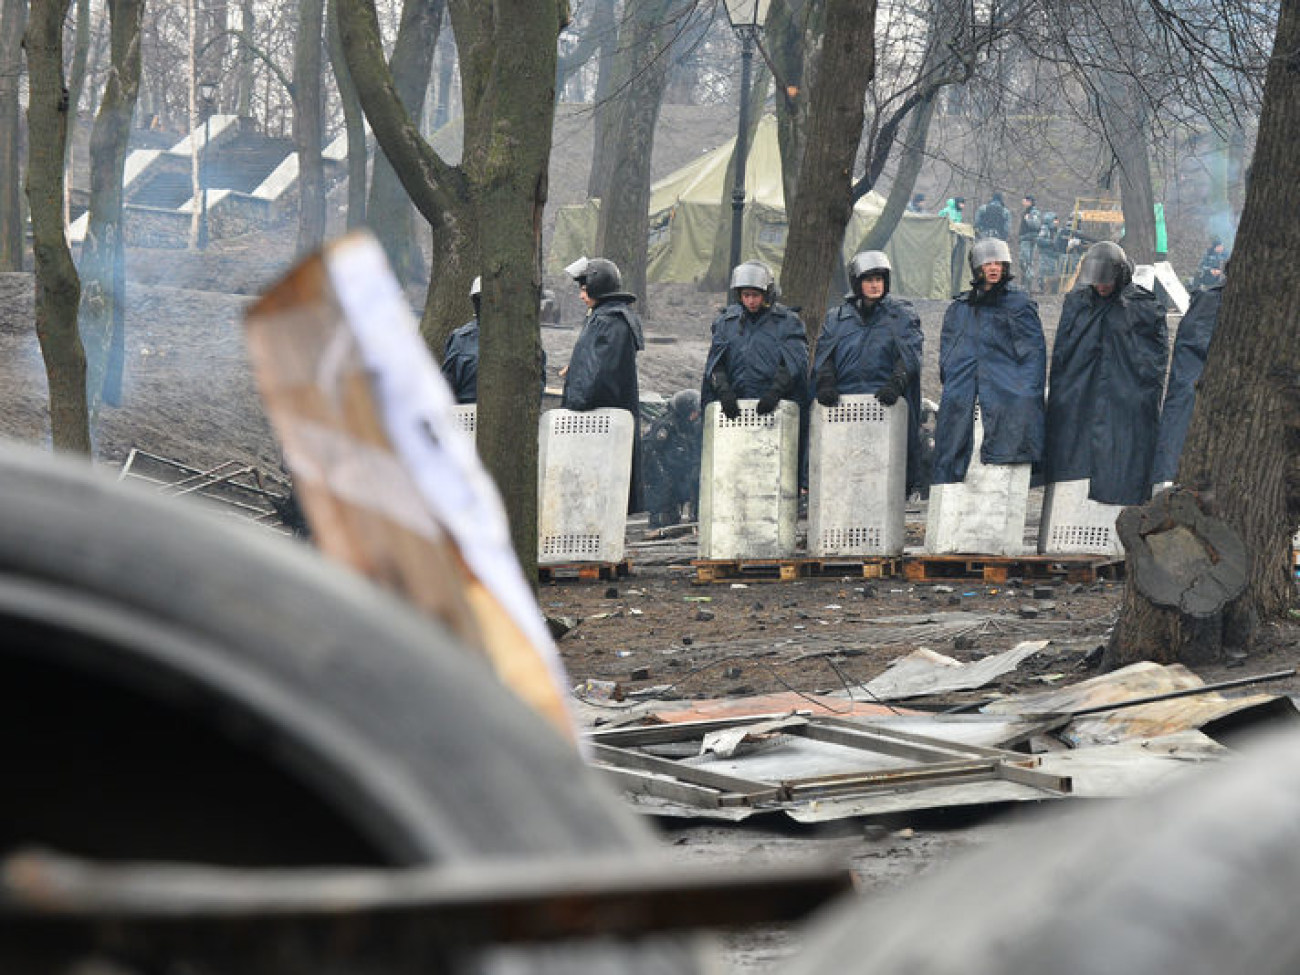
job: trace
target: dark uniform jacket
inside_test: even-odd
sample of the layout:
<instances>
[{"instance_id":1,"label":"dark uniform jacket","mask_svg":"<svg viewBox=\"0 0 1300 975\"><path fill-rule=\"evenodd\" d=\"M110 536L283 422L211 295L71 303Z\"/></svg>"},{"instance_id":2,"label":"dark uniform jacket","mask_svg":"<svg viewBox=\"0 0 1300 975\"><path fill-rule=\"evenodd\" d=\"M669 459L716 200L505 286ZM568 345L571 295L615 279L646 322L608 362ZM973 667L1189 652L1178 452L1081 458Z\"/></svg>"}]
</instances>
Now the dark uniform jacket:
<instances>
[{"instance_id":1,"label":"dark uniform jacket","mask_svg":"<svg viewBox=\"0 0 1300 975\"><path fill-rule=\"evenodd\" d=\"M642 324L632 305L635 296L619 293L606 297L590 311L573 349L565 379L561 405L568 410L585 411L608 407L624 409L632 414L634 421L632 480L628 511L641 511L641 479L639 389L635 355L644 348Z\"/></svg>"},{"instance_id":2,"label":"dark uniform jacket","mask_svg":"<svg viewBox=\"0 0 1300 975\"><path fill-rule=\"evenodd\" d=\"M1196 387L1205 365L1211 340L1217 324L1223 289L1222 282L1196 293L1186 313L1179 324L1173 350L1172 364L1160 420L1155 459L1152 472L1152 483L1161 483L1175 479L1196 396Z\"/></svg>"},{"instance_id":3,"label":"dark uniform jacket","mask_svg":"<svg viewBox=\"0 0 1300 975\"><path fill-rule=\"evenodd\" d=\"M479 324L476 318L453 331L446 341L442 361L441 370L449 385L458 404L471 404L477 402L477 378L479 354Z\"/></svg>"},{"instance_id":4,"label":"dark uniform jacket","mask_svg":"<svg viewBox=\"0 0 1300 975\"><path fill-rule=\"evenodd\" d=\"M701 399L702 408L717 398L711 377L721 368L739 398L759 398L775 386L780 369L783 365L791 386L783 397L794 401L804 408L809 401L807 380L809 361L806 327L796 314L784 305L775 303L751 317L740 304L731 304L713 321L711 345L706 362Z\"/></svg>"},{"instance_id":5,"label":"dark uniform jacket","mask_svg":"<svg viewBox=\"0 0 1300 975\"><path fill-rule=\"evenodd\" d=\"M1101 503L1130 505L1144 502L1149 495L1168 345L1164 308L1150 291L1132 283L1120 293L1102 299L1090 285L1075 289L1065 299L1052 353L1044 474L1046 482L1091 479L1089 497Z\"/></svg>"},{"instance_id":6,"label":"dark uniform jacket","mask_svg":"<svg viewBox=\"0 0 1300 975\"><path fill-rule=\"evenodd\" d=\"M976 288L960 295L946 311L941 333L940 376L943 386L939 413L936 424L933 483L955 483L965 479L972 450L975 405L979 403L984 434L980 460L986 464L1036 463L1041 457L1044 431L1044 385L1046 369L1046 346L1036 304L1022 289L1012 283L981 294Z\"/></svg>"},{"instance_id":7,"label":"dark uniform jacket","mask_svg":"<svg viewBox=\"0 0 1300 975\"><path fill-rule=\"evenodd\" d=\"M910 303L886 294L863 314L864 302L848 296L842 304L828 312L818 339L814 365L814 388L823 374L828 373L834 378L835 389L842 394L874 393L891 380L896 365L901 363L907 374L907 384L903 395L908 405L908 490L917 486L916 467L919 460L920 378L923 345L923 335L919 317Z\"/></svg>"}]
</instances>

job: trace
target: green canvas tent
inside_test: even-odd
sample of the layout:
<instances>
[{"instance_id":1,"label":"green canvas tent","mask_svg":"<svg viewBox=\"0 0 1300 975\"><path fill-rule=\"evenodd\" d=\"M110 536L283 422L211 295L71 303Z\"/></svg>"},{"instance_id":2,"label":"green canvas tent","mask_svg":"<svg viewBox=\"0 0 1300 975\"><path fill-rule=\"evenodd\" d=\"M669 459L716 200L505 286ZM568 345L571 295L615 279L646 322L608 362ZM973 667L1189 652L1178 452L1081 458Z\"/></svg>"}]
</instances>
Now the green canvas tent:
<instances>
[{"instance_id":1,"label":"green canvas tent","mask_svg":"<svg viewBox=\"0 0 1300 975\"><path fill-rule=\"evenodd\" d=\"M650 237L648 279L652 282L692 283L702 278L708 267L720 220L725 231L731 219L730 194L724 183L734 139L652 185L648 217ZM969 225L954 224L943 215L906 213L885 248L894 267L892 291L912 297L947 298L964 285L966 255L973 232ZM742 259L759 258L779 273L784 253L787 229L776 121L770 114L760 121L746 167L746 197L742 235ZM548 267L555 274L578 256L592 255L600 201L590 200L581 205L562 207L557 214ZM884 198L873 191L857 202L847 230L843 252L846 261L857 251L884 206Z\"/></svg>"}]
</instances>

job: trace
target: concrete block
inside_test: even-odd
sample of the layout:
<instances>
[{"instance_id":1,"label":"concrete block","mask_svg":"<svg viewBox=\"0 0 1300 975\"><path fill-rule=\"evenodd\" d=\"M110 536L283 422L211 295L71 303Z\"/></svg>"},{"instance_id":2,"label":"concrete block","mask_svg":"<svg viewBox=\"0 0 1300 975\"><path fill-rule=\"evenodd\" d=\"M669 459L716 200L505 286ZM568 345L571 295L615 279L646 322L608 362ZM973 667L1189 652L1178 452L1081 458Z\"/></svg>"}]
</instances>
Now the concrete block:
<instances>
[{"instance_id":1,"label":"concrete block","mask_svg":"<svg viewBox=\"0 0 1300 975\"><path fill-rule=\"evenodd\" d=\"M784 400L772 414L758 415L755 409L758 400L742 399L740 415L734 420L724 417L718 403L710 403L705 411L699 511L699 553L701 558L734 559L787 557L794 554L798 503L798 460L799 410L796 404Z\"/></svg>"},{"instance_id":2,"label":"concrete block","mask_svg":"<svg viewBox=\"0 0 1300 975\"><path fill-rule=\"evenodd\" d=\"M905 520L907 449L907 402L901 399L888 408L870 394L843 395L838 405L830 409L814 402L810 420L808 520L808 554L816 556L901 556L905 540Z\"/></svg>"},{"instance_id":3,"label":"concrete block","mask_svg":"<svg viewBox=\"0 0 1300 975\"><path fill-rule=\"evenodd\" d=\"M982 423L976 416L972 457L964 482L932 485L930 493L925 545L926 552L932 554L972 554L1018 556L1025 554L1024 533L1031 468L1030 464L1002 465L984 465L979 458L983 435Z\"/></svg>"},{"instance_id":4,"label":"concrete block","mask_svg":"<svg viewBox=\"0 0 1300 975\"><path fill-rule=\"evenodd\" d=\"M1088 554L1123 557L1124 551L1115 528L1115 521L1124 506L1103 504L1088 499L1089 481L1085 479L1048 484L1045 490L1039 536L1039 553L1044 554Z\"/></svg>"},{"instance_id":5,"label":"concrete block","mask_svg":"<svg viewBox=\"0 0 1300 975\"><path fill-rule=\"evenodd\" d=\"M624 410L607 408L584 412L556 409L543 413L540 424L539 449L539 564L546 565L582 562L617 563L624 558L626 516L635 425L632 415Z\"/></svg>"}]
</instances>

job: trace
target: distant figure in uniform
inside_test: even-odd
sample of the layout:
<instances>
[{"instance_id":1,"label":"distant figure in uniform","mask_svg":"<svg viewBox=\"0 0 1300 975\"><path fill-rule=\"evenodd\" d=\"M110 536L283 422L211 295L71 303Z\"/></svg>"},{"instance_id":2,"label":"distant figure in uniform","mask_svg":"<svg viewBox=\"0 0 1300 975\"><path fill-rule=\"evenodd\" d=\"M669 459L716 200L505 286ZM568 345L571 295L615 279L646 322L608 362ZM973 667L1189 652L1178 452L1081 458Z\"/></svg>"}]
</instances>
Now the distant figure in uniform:
<instances>
[{"instance_id":1,"label":"distant figure in uniform","mask_svg":"<svg viewBox=\"0 0 1300 975\"><path fill-rule=\"evenodd\" d=\"M1001 192L994 192L990 201L981 206L977 211L974 226L978 238L996 238L1005 242L1010 239L1011 213L1004 203Z\"/></svg>"},{"instance_id":2,"label":"distant figure in uniform","mask_svg":"<svg viewBox=\"0 0 1300 975\"><path fill-rule=\"evenodd\" d=\"M841 394L871 393L887 407L902 399L908 404L908 438L907 487L909 494L919 483L920 374L924 340L919 317L911 304L890 294L891 263L883 251L865 251L855 255L846 269L852 290L844 302L827 313L817 344L813 373L817 401L827 408L838 405Z\"/></svg>"},{"instance_id":3,"label":"distant figure in uniform","mask_svg":"<svg viewBox=\"0 0 1300 975\"><path fill-rule=\"evenodd\" d=\"M1019 265L1025 276L1027 290L1033 291L1033 274L1035 266L1035 250L1039 234L1043 224L1042 215L1036 206L1036 200L1032 194L1026 193L1022 200L1022 210L1018 229Z\"/></svg>"},{"instance_id":4,"label":"distant figure in uniform","mask_svg":"<svg viewBox=\"0 0 1300 975\"><path fill-rule=\"evenodd\" d=\"M474 277L469 294L475 316L468 322L453 331L446 341L442 358L441 371L452 391L457 404L475 404L477 400L477 381L479 358L479 345L481 297L481 277ZM542 354L542 374L541 387L544 392L546 361L544 350Z\"/></svg>"},{"instance_id":5,"label":"distant figure in uniform","mask_svg":"<svg viewBox=\"0 0 1300 975\"><path fill-rule=\"evenodd\" d=\"M1119 245L1109 241L1092 244L1081 262L1077 287L1066 296L1054 342L1049 387L1044 473L1046 483L1089 480L1089 498L1111 506L1143 504L1149 497L1168 347L1165 310L1152 292L1132 282L1133 265Z\"/></svg>"},{"instance_id":6,"label":"distant figure in uniform","mask_svg":"<svg viewBox=\"0 0 1300 975\"><path fill-rule=\"evenodd\" d=\"M1223 281L1223 267L1228 258L1223 241L1218 237L1214 237L1200 263L1195 283L1195 287L1206 288Z\"/></svg>"},{"instance_id":7,"label":"distant figure in uniform","mask_svg":"<svg viewBox=\"0 0 1300 975\"><path fill-rule=\"evenodd\" d=\"M1156 451L1152 474L1153 484L1160 485L1175 480L1196 396L1196 387L1204 369L1212 337L1216 328L1227 272L1226 264L1217 282L1195 293L1178 327L1173 349L1172 364L1160 420Z\"/></svg>"},{"instance_id":8,"label":"distant figure in uniform","mask_svg":"<svg viewBox=\"0 0 1300 975\"><path fill-rule=\"evenodd\" d=\"M588 411L606 407L623 409L632 414L635 431L640 429L639 391L636 356L644 347L642 322L632 307L636 296L622 291L621 271L611 260L582 257L565 269L578 285L582 299L589 310L565 371L561 407L575 411ZM633 463L628 512L641 511L641 464L640 437L634 437Z\"/></svg>"},{"instance_id":9,"label":"distant figure in uniform","mask_svg":"<svg viewBox=\"0 0 1300 975\"><path fill-rule=\"evenodd\" d=\"M734 268L731 281L732 303L713 321L711 345L706 362L701 401L704 406L717 399L725 416L734 420L740 415L739 398L758 398L756 413L763 415L775 412L781 400L791 400L802 408L809 402L807 380L809 357L805 325L793 311L776 301L776 281L769 267L758 261L749 261Z\"/></svg>"},{"instance_id":10,"label":"distant figure in uniform","mask_svg":"<svg viewBox=\"0 0 1300 975\"><path fill-rule=\"evenodd\" d=\"M468 322L453 331L446 341L443 353L441 371L451 388L457 404L472 404L477 402L477 378L479 354L479 318L481 303L481 277L474 277L469 294L475 316Z\"/></svg>"},{"instance_id":11,"label":"distant figure in uniform","mask_svg":"<svg viewBox=\"0 0 1300 975\"><path fill-rule=\"evenodd\" d=\"M925 213L924 209L926 198L926 194L922 192L917 192L912 197L907 209L909 212L918 213Z\"/></svg>"},{"instance_id":12,"label":"distant figure in uniform","mask_svg":"<svg viewBox=\"0 0 1300 975\"><path fill-rule=\"evenodd\" d=\"M1058 237L1060 233L1059 217L1053 212L1048 211L1043 214L1042 226L1039 232L1036 244L1037 268L1037 285L1039 291L1048 291L1049 286L1060 290L1054 281L1059 273L1061 253L1058 249Z\"/></svg>"},{"instance_id":13,"label":"distant figure in uniform","mask_svg":"<svg viewBox=\"0 0 1300 975\"><path fill-rule=\"evenodd\" d=\"M940 371L942 394L936 426L932 484L957 483L965 479L972 454L975 411L978 402L984 432L980 459L985 465L1034 463L1041 459L1043 446L1046 345L1037 307L1025 291L1012 283L1010 250L1004 240L990 238L978 240L970 251L969 262L973 275L970 290L955 298L946 311L941 332Z\"/></svg>"},{"instance_id":14,"label":"distant figure in uniform","mask_svg":"<svg viewBox=\"0 0 1300 975\"><path fill-rule=\"evenodd\" d=\"M694 390L682 390L673 395L667 411L652 423L644 438L643 450L645 499L649 518L649 527L653 529L676 524L685 516L688 521L695 517L698 500L703 428L699 393Z\"/></svg>"}]
</instances>

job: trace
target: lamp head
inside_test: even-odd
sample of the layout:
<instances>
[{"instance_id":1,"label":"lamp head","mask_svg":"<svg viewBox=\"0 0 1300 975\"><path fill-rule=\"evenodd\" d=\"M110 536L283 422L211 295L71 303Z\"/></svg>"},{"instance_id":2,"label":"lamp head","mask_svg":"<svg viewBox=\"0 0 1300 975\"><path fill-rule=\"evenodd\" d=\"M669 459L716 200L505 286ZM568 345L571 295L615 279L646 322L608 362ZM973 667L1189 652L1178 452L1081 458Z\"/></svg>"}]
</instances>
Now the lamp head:
<instances>
[{"instance_id":1,"label":"lamp head","mask_svg":"<svg viewBox=\"0 0 1300 975\"><path fill-rule=\"evenodd\" d=\"M723 0L731 26L736 29L745 28L764 28L771 0Z\"/></svg>"}]
</instances>

